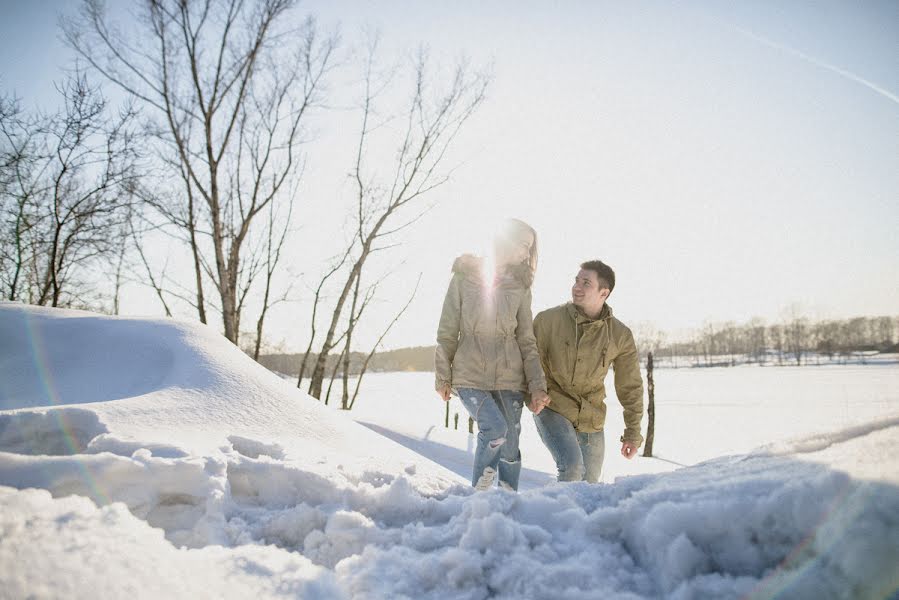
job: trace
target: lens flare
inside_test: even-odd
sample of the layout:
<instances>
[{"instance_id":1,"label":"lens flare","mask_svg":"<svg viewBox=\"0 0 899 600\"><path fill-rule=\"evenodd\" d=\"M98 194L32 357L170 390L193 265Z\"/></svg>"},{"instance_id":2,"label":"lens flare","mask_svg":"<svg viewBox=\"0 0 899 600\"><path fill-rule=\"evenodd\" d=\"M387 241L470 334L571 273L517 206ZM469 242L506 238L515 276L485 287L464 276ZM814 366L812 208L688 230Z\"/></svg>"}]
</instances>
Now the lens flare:
<instances>
[{"instance_id":1,"label":"lens flare","mask_svg":"<svg viewBox=\"0 0 899 600\"><path fill-rule=\"evenodd\" d=\"M485 254L482 264L482 270L481 274L483 287L491 296L492 294L496 269L496 257L494 252L492 251Z\"/></svg>"},{"instance_id":2,"label":"lens flare","mask_svg":"<svg viewBox=\"0 0 899 600\"><path fill-rule=\"evenodd\" d=\"M849 531L852 525L870 506L873 488L865 486L851 487L851 480L847 479L846 484L834 498L813 530L746 596L743 600L763 600L792 597L790 593L790 587L803 579L814 566L826 560L832 548L837 547L846 535L853 535ZM890 589L882 590L884 599L892 596L899 587L899 573L887 585Z\"/></svg>"},{"instance_id":3,"label":"lens flare","mask_svg":"<svg viewBox=\"0 0 899 600\"><path fill-rule=\"evenodd\" d=\"M53 407L65 404L58 390L53 367L60 367L51 362L44 342L44 338L33 316L29 315L26 311L22 311L26 342L31 360L38 375L37 379L40 383L44 405ZM84 450L77 441L73 427L69 422L64 411L51 409L49 413L53 418L62 436L66 449L74 460L81 478L93 501L99 505L109 504L111 500L83 459L79 458Z\"/></svg>"}]
</instances>

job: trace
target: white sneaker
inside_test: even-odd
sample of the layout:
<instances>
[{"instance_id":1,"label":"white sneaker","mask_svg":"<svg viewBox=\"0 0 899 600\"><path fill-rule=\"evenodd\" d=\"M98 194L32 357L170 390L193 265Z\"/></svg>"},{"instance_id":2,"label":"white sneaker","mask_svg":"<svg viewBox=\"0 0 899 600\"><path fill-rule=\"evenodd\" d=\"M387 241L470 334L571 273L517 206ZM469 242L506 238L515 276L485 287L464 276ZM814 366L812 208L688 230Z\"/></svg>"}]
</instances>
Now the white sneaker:
<instances>
[{"instance_id":1,"label":"white sneaker","mask_svg":"<svg viewBox=\"0 0 899 600\"><path fill-rule=\"evenodd\" d=\"M493 485L496 474L496 470L489 466L484 469L482 474L474 486L476 490L483 491L490 489Z\"/></svg>"}]
</instances>

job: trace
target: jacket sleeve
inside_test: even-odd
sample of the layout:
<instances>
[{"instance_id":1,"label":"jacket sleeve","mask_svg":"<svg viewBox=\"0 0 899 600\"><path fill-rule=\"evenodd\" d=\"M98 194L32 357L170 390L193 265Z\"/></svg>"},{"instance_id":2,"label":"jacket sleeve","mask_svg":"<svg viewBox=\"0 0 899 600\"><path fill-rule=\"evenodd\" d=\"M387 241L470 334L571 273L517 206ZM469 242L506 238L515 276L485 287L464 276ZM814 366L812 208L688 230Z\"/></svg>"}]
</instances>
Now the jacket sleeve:
<instances>
[{"instance_id":1,"label":"jacket sleeve","mask_svg":"<svg viewBox=\"0 0 899 600\"><path fill-rule=\"evenodd\" d=\"M550 369L549 354L549 343L550 335L547 330L547 326L545 313L539 313L534 319L533 326L539 355L545 378L548 392L551 384L555 383Z\"/></svg>"},{"instance_id":2,"label":"jacket sleeve","mask_svg":"<svg viewBox=\"0 0 899 600\"><path fill-rule=\"evenodd\" d=\"M621 341L622 351L613 361L615 387L617 396L622 406L625 425L625 431L620 440L633 442L639 446L644 441L641 432L641 422L643 414L643 383L639 365L639 360L635 342L631 331L627 329Z\"/></svg>"},{"instance_id":3,"label":"jacket sleeve","mask_svg":"<svg viewBox=\"0 0 899 600\"><path fill-rule=\"evenodd\" d=\"M437 337L437 346L435 356L435 389L440 390L444 384L452 385L452 365L458 345L460 329L461 305L460 276L454 274L450 282L445 298L438 328Z\"/></svg>"},{"instance_id":4,"label":"jacket sleeve","mask_svg":"<svg viewBox=\"0 0 899 600\"><path fill-rule=\"evenodd\" d=\"M530 289L527 289L518 308L517 316L516 337L521 354L529 393L540 391L547 391L546 382L541 364L535 336L531 306L532 296Z\"/></svg>"}]
</instances>

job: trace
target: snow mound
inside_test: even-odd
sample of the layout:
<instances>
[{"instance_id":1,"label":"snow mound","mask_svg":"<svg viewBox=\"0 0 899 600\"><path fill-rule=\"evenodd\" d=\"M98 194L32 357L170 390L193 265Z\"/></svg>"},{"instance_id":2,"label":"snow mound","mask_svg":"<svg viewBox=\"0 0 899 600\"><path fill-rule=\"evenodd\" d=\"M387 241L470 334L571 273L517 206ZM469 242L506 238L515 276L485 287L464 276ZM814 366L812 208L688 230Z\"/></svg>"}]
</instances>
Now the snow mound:
<instances>
[{"instance_id":1,"label":"snow mound","mask_svg":"<svg viewBox=\"0 0 899 600\"><path fill-rule=\"evenodd\" d=\"M497 490L477 495L454 475L306 397L254 363L207 328L165 320L118 319L0 304L0 400L8 410L0 412L0 590L11 597L436 598L770 598L885 598L897 592L899 553L899 422L879 422L743 456L724 457L670 473L621 478L611 485L557 484L519 494ZM133 333L143 346L137 358L123 350ZM117 352L105 354L92 347L117 338Z\"/></svg>"},{"instance_id":2,"label":"snow mound","mask_svg":"<svg viewBox=\"0 0 899 600\"><path fill-rule=\"evenodd\" d=\"M328 408L260 366L210 328L200 324L164 319L113 318L79 311L40 308L0 302L0 408L11 411L0 415L0 450L28 454L63 454L109 452L127 456L141 448L166 458L201 455L220 457L230 453L298 460L309 467L318 464L322 473L331 473L339 466L347 471L401 470L412 467L422 475L416 482L428 489L462 479Z\"/></svg>"},{"instance_id":3,"label":"snow mound","mask_svg":"<svg viewBox=\"0 0 899 600\"><path fill-rule=\"evenodd\" d=\"M257 364L218 334L202 325L165 319L154 320L105 317L89 313L0 303L0 407L11 410L0 411L0 485L50 490L55 497L75 494L88 497L101 506L120 501L136 516L161 529L172 543L196 548L230 541L223 528L226 513L236 499L255 502L273 492L282 504L299 504L308 496L316 503L362 484L381 486L401 473L419 493L436 494L462 482L457 475L332 411Z\"/></svg>"}]
</instances>

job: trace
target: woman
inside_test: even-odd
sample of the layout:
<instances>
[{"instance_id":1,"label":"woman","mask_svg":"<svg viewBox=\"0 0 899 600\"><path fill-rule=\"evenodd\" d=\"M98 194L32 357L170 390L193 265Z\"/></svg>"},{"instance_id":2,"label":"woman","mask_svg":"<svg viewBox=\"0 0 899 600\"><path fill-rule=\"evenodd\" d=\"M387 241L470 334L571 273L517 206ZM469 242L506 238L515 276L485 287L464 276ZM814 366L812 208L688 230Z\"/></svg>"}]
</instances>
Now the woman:
<instances>
[{"instance_id":1,"label":"woman","mask_svg":"<svg viewBox=\"0 0 899 600\"><path fill-rule=\"evenodd\" d=\"M445 300L439 326L435 364L437 393L447 402L454 389L471 416L477 421L479 430L472 485L479 490L490 489L498 477L500 487L517 491L521 465L519 448L520 418L526 392L530 395L529 409L537 413L550 402L533 332L531 305L531 288L537 264L537 240L535 230L522 221L511 218L494 240L492 257L483 258L463 254L453 265L453 274Z\"/></svg>"}]
</instances>

